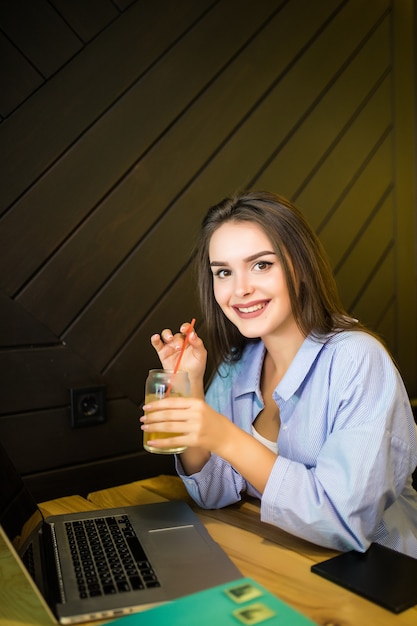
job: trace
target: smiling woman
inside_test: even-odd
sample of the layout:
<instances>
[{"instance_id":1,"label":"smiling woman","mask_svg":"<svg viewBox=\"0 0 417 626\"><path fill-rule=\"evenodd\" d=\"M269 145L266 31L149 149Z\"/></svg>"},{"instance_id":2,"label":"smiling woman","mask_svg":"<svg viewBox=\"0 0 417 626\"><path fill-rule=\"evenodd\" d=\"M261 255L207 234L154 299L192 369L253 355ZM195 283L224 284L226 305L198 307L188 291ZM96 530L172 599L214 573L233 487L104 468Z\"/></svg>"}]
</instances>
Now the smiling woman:
<instances>
[{"instance_id":1,"label":"smiling woman","mask_svg":"<svg viewBox=\"0 0 417 626\"><path fill-rule=\"evenodd\" d=\"M204 219L196 253L201 308L204 313L208 345L215 361L215 374L205 395L203 381L208 353L196 331L190 332L181 365L188 373L192 389L190 398L171 398L146 405L142 425L152 441L152 433L171 432L171 438L151 442L157 446L185 445L188 449L176 458L176 468L189 492L201 507L218 508L240 500L242 492L261 498L261 519L294 534L332 549L365 551L373 541L417 557L417 494L412 487L411 476L417 462L416 430L410 405L400 374L381 341L343 309L329 264L321 244L299 210L283 198L268 192L248 192L226 199L210 209ZM175 335L168 328L150 339L164 368L172 368L190 326L186 322Z\"/></svg>"}]
</instances>

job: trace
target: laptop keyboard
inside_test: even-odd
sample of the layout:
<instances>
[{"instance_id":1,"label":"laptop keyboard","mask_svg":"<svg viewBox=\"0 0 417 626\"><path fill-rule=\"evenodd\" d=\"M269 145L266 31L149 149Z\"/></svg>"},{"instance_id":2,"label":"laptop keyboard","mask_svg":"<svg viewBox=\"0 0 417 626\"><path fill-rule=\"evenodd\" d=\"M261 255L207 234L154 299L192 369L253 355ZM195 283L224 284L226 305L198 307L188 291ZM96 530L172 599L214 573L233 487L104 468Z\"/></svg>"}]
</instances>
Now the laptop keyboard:
<instances>
[{"instance_id":1,"label":"laptop keyboard","mask_svg":"<svg viewBox=\"0 0 417 626\"><path fill-rule=\"evenodd\" d=\"M119 516L103 517L85 520L68 522L65 525L77 581L80 598L85 598L143 589L161 586L126 514Z\"/></svg>"}]
</instances>

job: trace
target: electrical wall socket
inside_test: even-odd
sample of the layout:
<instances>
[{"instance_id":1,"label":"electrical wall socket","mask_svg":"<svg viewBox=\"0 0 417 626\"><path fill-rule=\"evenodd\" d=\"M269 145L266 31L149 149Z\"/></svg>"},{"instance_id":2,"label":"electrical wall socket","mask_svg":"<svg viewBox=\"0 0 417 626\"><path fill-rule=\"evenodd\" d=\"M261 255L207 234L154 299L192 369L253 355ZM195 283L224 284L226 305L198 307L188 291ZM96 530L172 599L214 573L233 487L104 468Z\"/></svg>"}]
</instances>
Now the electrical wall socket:
<instances>
[{"instance_id":1,"label":"electrical wall socket","mask_svg":"<svg viewBox=\"0 0 417 626\"><path fill-rule=\"evenodd\" d=\"M93 387L74 388L70 389L71 425L72 428L76 428L101 424L106 421L105 410L105 386L97 386Z\"/></svg>"}]
</instances>

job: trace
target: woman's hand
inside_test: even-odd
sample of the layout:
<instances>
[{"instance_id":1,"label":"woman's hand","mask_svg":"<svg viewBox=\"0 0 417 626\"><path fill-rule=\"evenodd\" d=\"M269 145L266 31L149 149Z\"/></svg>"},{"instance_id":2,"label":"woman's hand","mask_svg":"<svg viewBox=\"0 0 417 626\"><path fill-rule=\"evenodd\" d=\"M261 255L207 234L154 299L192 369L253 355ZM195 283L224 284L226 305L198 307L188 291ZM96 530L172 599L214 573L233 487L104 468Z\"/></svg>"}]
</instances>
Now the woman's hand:
<instances>
[{"instance_id":1,"label":"woman's hand","mask_svg":"<svg viewBox=\"0 0 417 626\"><path fill-rule=\"evenodd\" d=\"M185 339L186 334L190 327L188 322L181 325L180 332L174 335L170 329L164 329L161 334L154 334L151 338L151 343L156 351L164 369L174 369ZM198 336L195 330L192 330L188 337L188 343L182 357L180 369L188 372L190 382L192 387L195 382L202 383L205 371L207 359L207 352L203 342Z\"/></svg>"},{"instance_id":2,"label":"woman's hand","mask_svg":"<svg viewBox=\"0 0 417 626\"><path fill-rule=\"evenodd\" d=\"M188 446L181 456L181 461L186 474L192 474L200 471L213 453L226 460L262 494L277 457L272 451L231 422L228 418L214 410L202 399L190 397L169 397L162 400L147 404L143 407L145 414L140 420L142 429L150 434L154 432L177 433L182 434L163 439L152 440L149 436L148 445L161 449L173 447Z\"/></svg>"},{"instance_id":3,"label":"woman's hand","mask_svg":"<svg viewBox=\"0 0 417 626\"><path fill-rule=\"evenodd\" d=\"M186 450L181 454L181 461L185 472L190 475L200 471L209 459L212 451L215 447L221 431L220 422L227 419L213 410L202 399L179 397L172 397L148 404L143 407L146 413L140 420L142 423L141 428L149 433L148 445L161 449L170 447L173 441L175 447L187 446ZM182 434L169 438L152 440L152 432L180 433Z\"/></svg>"},{"instance_id":4,"label":"woman's hand","mask_svg":"<svg viewBox=\"0 0 417 626\"><path fill-rule=\"evenodd\" d=\"M152 440L151 435L148 441L153 447L164 448L184 446L203 448L208 451L216 451L221 440L224 429L230 422L227 418L213 410L204 400L191 397L170 397L144 405L145 415L140 418L142 430L149 432L180 433L182 434L171 438Z\"/></svg>"}]
</instances>

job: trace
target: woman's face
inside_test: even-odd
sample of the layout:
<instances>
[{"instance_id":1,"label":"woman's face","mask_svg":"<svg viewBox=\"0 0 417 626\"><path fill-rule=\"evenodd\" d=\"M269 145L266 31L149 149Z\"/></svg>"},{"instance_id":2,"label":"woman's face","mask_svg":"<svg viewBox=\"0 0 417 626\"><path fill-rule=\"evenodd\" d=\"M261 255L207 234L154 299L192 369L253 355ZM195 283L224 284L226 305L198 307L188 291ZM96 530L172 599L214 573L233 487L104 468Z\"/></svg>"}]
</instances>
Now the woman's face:
<instances>
[{"instance_id":1,"label":"woman's face","mask_svg":"<svg viewBox=\"0 0 417 626\"><path fill-rule=\"evenodd\" d=\"M230 222L223 223L212 235L209 247L209 258L213 276L213 287L215 299L228 319L238 328L242 335L248 338L266 337L270 335L284 335L298 330L293 314L284 271L273 249L272 243L260 226L251 222Z\"/></svg>"}]
</instances>

